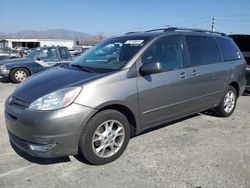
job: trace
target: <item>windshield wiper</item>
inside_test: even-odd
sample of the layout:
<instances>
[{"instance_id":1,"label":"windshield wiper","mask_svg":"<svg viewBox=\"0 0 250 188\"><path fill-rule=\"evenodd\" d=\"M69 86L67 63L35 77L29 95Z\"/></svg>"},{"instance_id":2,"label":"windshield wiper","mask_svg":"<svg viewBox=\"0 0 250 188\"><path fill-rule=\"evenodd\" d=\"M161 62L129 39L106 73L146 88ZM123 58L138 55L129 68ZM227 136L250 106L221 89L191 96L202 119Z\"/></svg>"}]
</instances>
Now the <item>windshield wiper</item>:
<instances>
[{"instance_id":1,"label":"windshield wiper","mask_svg":"<svg viewBox=\"0 0 250 188\"><path fill-rule=\"evenodd\" d=\"M86 72L88 72L93 73L94 71L88 67L77 64L71 64L72 67L76 67Z\"/></svg>"}]
</instances>

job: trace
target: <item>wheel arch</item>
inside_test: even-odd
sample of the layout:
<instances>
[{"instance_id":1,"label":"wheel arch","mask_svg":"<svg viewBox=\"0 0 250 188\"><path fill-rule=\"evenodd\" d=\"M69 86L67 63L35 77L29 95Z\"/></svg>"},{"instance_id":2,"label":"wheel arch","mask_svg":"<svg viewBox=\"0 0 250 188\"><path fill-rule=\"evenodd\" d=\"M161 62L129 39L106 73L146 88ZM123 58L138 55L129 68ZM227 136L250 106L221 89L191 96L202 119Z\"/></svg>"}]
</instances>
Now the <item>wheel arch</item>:
<instances>
[{"instance_id":1,"label":"wheel arch","mask_svg":"<svg viewBox=\"0 0 250 188\"><path fill-rule=\"evenodd\" d=\"M131 137L136 135L140 129L139 128L139 124L138 120L137 120L135 115L131 109L125 105L124 104L114 103L115 104L110 104L102 105L102 106L98 108L98 110L95 114L99 112L104 110L111 109L116 110L121 113L128 119L131 129Z\"/></svg>"},{"instance_id":2,"label":"wheel arch","mask_svg":"<svg viewBox=\"0 0 250 188\"><path fill-rule=\"evenodd\" d=\"M12 67L10 70L10 74L14 69L18 69L21 68L25 69L29 72L30 76L32 74L31 70L27 67L19 66L21 67Z\"/></svg>"},{"instance_id":3,"label":"wheel arch","mask_svg":"<svg viewBox=\"0 0 250 188\"><path fill-rule=\"evenodd\" d=\"M236 90L237 97L238 99L240 91L240 87L238 83L235 81L232 82L228 85L232 87Z\"/></svg>"}]
</instances>

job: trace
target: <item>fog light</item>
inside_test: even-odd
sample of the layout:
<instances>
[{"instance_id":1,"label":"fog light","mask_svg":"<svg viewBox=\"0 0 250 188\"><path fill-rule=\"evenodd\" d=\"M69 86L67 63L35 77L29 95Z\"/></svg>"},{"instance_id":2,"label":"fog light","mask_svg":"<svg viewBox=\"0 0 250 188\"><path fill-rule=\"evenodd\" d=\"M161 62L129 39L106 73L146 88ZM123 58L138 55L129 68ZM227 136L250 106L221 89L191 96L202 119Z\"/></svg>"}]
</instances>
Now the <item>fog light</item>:
<instances>
[{"instance_id":1,"label":"fog light","mask_svg":"<svg viewBox=\"0 0 250 188\"><path fill-rule=\"evenodd\" d=\"M40 145L39 145L30 144L29 146L30 150L40 152L45 152L51 150L56 147L57 144L55 143L52 144Z\"/></svg>"}]
</instances>

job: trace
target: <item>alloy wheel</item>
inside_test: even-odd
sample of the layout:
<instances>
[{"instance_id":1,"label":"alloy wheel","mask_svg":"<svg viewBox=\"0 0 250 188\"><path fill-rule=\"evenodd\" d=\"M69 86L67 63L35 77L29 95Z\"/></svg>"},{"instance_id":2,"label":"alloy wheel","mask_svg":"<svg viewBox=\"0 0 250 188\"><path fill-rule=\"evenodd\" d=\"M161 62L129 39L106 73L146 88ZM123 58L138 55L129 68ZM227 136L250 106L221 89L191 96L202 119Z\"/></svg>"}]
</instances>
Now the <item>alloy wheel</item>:
<instances>
[{"instance_id":1,"label":"alloy wheel","mask_svg":"<svg viewBox=\"0 0 250 188\"><path fill-rule=\"evenodd\" d=\"M125 131L124 127L121 122L120 122L116 120L109 120L104 122L98 127L94 133L92 140L92 148L94 152L98 157L103 158L111 157L112 156L119 151L124 141L125 135Z\"/></svg>"},{"instance_id":2,"label":"alloy wheel","mask_svg":"<svg viewBox=\"0 0 250 188\"><path fill-rule=\"evenodd\" d=\"M226 113L230 113L234 108L235 104L235 95L233 91L228 91L225 96L224 101L224 109Z\"/></svg>"}]
</instances>

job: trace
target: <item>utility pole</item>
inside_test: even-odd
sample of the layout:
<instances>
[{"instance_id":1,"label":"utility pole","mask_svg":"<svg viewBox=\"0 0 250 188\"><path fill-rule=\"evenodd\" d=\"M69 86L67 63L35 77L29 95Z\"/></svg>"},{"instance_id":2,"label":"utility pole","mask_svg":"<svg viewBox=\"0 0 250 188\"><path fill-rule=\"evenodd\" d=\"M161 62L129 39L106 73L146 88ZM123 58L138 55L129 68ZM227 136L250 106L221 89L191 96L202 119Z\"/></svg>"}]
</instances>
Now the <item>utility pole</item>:
<instances>
[{"instance_id":1,"label":"utility pole","mask_svg":"<svg viewBox=\"0 0 250 188\"><path fill-rule=\"evenodd\" d=\"M211 31L215 31L215 17L213 15L212 20L211 27Z\"/></svg>"}]
</instances>

